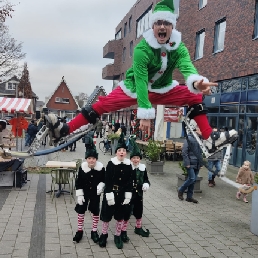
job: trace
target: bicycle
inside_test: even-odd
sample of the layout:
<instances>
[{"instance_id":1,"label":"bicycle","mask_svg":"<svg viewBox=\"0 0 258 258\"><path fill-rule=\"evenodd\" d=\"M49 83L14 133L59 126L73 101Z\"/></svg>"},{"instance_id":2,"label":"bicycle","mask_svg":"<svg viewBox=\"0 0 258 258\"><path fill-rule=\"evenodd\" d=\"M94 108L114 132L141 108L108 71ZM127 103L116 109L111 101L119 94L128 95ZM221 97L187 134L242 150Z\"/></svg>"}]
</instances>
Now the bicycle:
<instances>
[{"instance_id":1,"label":"bicycle","mask_svg":"<svg viewBox=\"0 0 258 258\"><path fill-rule=\"evenodd\" d=\"M103 139L103 140L99 142L99 149L105 154L110 152L111 156L112 154L111 141L106 138Z\"/></svg>"}]
</instances>

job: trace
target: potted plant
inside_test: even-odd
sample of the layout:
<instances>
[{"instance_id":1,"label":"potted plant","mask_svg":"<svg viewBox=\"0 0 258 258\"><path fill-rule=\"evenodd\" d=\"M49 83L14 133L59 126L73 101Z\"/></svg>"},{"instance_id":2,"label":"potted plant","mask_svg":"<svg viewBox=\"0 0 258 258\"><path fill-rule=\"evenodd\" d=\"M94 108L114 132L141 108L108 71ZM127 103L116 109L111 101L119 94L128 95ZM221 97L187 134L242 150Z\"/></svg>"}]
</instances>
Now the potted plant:
<instances>
[{"instance_id":1,"label":"potted plant","mask_svg":"<svg viewBox=\"0 0 258 258\"><path fill-rule=\"evenodd\" d=\"M176 173L177 179L178 177L177 186L178 188L182 186L182 185L186 180L188 175L186 167L184 166L182 162L177 163L179 164L179 168L181 169L182 173ZM194 193L202 193L201 187L200 184L203 178L198 176L195 183L194 188Z\"/></svg>"},{"instance_id":2,"label":"potted plant","mask_svg":"<svg viewBox=\"0 0 258 258\"><path fill-rule=\"evenodd\" d=\"M258 173L256 173L254 177L254 191L252 193L252 200L251 217L251 222L250 229L252 233L258 236L258 189L257 191L258 183Z\"/></svg>"},{"instance_id":3,"label":"potted plant","mask_svg":"<svg viewBox=\"0 0 258 258\"><path fill-rule=\"evenodd\" d=\"M146 159L147 157L146 163L146 167L148 172L151 173L163 173L164 162L162 161L160 161L161 148L161 144L158 142L151 140L149 140L148 143L146 150Z\"/></svg>"}]
</instances>

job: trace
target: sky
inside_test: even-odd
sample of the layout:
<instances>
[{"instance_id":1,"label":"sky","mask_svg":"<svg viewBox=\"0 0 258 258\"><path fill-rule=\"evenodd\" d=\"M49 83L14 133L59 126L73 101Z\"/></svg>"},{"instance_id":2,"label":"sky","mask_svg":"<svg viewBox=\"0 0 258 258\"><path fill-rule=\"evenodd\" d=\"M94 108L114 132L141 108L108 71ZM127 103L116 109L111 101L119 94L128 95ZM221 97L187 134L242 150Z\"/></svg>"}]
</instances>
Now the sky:
<instances>
[{"instance_id":1,"label":"sky","mask_svg":"<svg viewBox=\"0 0 258 258\"><path fill-rule=\"evenodd\" d=\"M19 42L23 42L23 51L27 56L22 60L21 65L27 62L32 89L39 98L39 100L45 101L45 97L51 95L60 83L63 76L73 95L77 95L80 92L91 94L96 85L103 86L108 94L112 89L112 80L102 80L102 68L108 64L113 63L113 59L103 59L103 48L108 41L114 39L116 27L135 3L136 0L45 0L10 0L10 2L16 5L11 19L9 18L6 23L9 27L9 30L12 37Z\"/></svg>"}]
</instances>

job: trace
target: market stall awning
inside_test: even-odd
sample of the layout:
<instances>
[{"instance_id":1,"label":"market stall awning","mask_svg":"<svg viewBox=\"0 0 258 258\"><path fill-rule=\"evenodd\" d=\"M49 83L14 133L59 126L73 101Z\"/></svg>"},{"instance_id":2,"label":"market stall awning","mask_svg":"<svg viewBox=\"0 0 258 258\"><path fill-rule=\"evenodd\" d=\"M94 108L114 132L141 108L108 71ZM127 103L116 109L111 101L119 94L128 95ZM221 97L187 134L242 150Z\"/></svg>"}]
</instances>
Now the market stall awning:
<instances>
[{"instance_id":1,"label":"market stall awning","mask_svg":"<svg viewBox=\"0 0 258 258\"><path fill-rule=\"evenodd\" d=\"M22 113L33 114L33 103L31 99L19 98L12 98L0 97L0 112L13 113Z\"/></svg>"}]
</instances>

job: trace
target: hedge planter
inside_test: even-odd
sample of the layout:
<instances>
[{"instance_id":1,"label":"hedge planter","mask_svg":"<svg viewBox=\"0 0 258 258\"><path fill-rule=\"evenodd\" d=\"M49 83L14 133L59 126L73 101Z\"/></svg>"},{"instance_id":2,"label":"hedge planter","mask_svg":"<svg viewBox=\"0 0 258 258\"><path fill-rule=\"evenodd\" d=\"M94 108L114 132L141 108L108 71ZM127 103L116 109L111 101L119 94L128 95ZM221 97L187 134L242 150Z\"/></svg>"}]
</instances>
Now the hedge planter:
<instances>
[{"instance_id":1,"label":"hedge planter","mask_svg":"<svg viewBox=\"0 0 258 258\"><path fill-rule=\"evenodd\" d=\"M250 229L252 233L258 236L258 190L254 190L252 193L252 203L251 218L251 222ZM254 184L254 186L258 186L257 184Z\"/></svg>"},{"instance_id":2,"label":"hedge planter","mask_svg":"<svg viewBox=\"0 0 258 258\"><path fill-rule=\"evenodd\" d=\"M199 177L199 175L195 183L194 188L194 193L202 193L201 186L201 182L203 178L204 177ZM177 187L177 188L181 187L186 180L187 178L188 177L182 174L176 174L177 178L178 178Z\"/></svg>"},{"instance_id":3,"label":"hedge planter","mask_svg":"<svg viewBox=\"0 0 258 258\"><path fill-rule=\"evenodd\" d=\"M146 161L146 168L149 174L150 173L155 174L153 173L159 174L163 174L164 172L163 168L164 166L164 162L162 161L158 161L154 162L147 160Z\"/></svg>"}]
</instances>

